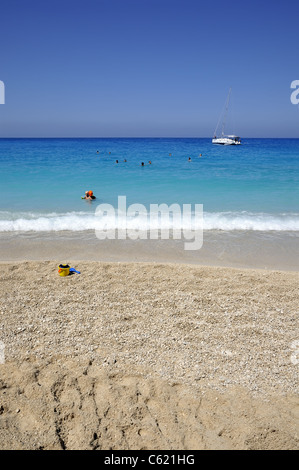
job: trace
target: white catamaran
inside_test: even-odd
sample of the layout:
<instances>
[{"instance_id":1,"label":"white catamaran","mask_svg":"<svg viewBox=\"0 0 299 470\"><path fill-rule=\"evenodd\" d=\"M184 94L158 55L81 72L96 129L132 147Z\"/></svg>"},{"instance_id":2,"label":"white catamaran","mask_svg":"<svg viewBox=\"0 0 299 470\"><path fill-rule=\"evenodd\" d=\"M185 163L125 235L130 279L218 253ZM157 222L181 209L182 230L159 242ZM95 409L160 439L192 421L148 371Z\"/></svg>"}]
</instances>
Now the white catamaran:
<instances>
[{"instance_id":1,"label":"white catamaran","mask_svg":"<svg viewBox=\"0 0 299 470\"><path fill-rule=\"evenodd\" d=\"M212 141L213 144L226 145L239 145L241 144L241 140L238 136L234 135L225 135L224 131L227 114L229 105L231 90L231 88L230 88L226 102L225 106L224 115L223 112L220 118L216 127ZM217 133L222 116L223 114L221 135L217 138Z\"/></svg>"}]
</instances>

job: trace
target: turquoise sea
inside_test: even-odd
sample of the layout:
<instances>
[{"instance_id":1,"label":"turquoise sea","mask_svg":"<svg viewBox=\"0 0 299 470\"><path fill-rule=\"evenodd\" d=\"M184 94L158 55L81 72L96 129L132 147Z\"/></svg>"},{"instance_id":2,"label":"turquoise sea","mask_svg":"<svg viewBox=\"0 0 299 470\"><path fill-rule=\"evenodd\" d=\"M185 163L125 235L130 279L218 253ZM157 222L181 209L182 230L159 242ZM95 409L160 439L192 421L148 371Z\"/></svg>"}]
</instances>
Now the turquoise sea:
<instances>
[{"instance_id":1,"label":"turquoise sea","mask_svg":"<svg viewBox=\"0 0 299 470\"><path fill-rule=\"evenodd\" d=\"M214 146L210 139L134 138L86 139L0 139L0 232L80 231L89 230L96 228L95 210L98 204L108 203L117 208L118 196L126 196L128 206L133 203L143 204L147 209L153 204L203 204L205 230L299 232L299 139L244 139L241 146ZM92 190L98 199L91 202L80 199L86 190Z\"/></svg>"}]
</instances>

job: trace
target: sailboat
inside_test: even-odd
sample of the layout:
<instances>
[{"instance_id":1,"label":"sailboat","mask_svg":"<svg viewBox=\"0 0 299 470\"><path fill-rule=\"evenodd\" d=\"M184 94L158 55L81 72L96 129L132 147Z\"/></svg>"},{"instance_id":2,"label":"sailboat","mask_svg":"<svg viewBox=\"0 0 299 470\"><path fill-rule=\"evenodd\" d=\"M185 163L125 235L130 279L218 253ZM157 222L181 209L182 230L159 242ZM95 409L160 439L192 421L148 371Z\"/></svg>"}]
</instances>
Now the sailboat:
<instances>
[{"instance_id":1,"label":"sailboat","mask_svg":"<svg viewBox=\"0 0 299 470\"><path fill-rule=\"evenodd\" d=\"M221 135L217 138L217 134L220 122L222 115L221 116L216 127L212 141L213 144L226 145L240 145L241 143L241 138L235 135L225 135L224 130L228 111L231 92L231 88L230 87L227 99L225 104L225 108L222 121L222 126Z\"/></svg>"}]
</instances>

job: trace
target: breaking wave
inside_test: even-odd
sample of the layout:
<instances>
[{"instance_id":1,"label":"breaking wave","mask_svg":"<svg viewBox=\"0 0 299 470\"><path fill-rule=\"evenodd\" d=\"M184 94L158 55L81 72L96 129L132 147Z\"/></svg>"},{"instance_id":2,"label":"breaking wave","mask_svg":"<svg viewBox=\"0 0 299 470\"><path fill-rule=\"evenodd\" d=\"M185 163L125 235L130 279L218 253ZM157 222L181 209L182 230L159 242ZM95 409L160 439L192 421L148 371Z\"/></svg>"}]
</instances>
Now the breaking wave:
<instances>
[{"instance_id":1,"label":"breaking wave","mask_svg":"<svg viewBox=\"0 0 299 470\"><path fill-rule=\"evenodd\" d=\"M170 217L161 217L154 220L146 213L136 216L126 217L123 215L109 215L105 216L105 226L102 225L104 219L94 214L82 212L52 213L43 214L26 212L22 213L11 213L2 211L0 214L0 232L48 232L71 231L80 231L93 230L126 228L133 230L169 229L194 230L203 228L204 230L241 231L299 231L299 213L272 214L241 212L203 212L203 224L200 218L193 214L191 219L178 216Z\"/></svg>"}]
</instances>

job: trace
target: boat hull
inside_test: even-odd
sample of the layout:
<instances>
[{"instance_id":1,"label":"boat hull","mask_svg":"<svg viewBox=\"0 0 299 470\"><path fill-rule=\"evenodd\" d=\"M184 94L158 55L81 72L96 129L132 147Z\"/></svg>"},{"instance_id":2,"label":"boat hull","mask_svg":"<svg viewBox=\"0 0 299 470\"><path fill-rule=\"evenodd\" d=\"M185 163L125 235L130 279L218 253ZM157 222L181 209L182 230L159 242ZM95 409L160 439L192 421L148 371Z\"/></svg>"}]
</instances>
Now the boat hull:
<instances>
[{"instance_id":1,"label":"boat hull","mask_svg":"<svg viewBox=\"0 0 299 470\"><path fill-rule=\"evenodd\" d=\"M211 140L213 144L224 145L239 145L241 144L240 140L238 140L227 138L216 138Z\"/></svg>"}]
</instances>

